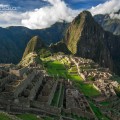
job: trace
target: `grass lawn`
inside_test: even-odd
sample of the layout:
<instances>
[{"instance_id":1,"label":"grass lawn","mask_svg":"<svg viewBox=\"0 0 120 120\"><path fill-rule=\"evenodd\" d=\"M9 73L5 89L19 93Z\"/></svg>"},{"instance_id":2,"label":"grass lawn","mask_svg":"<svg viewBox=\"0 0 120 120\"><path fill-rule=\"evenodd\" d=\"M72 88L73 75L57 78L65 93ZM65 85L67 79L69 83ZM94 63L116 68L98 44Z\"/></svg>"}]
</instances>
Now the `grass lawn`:
<instances>
[{"instance_id":1,"label":"grass lawn","mask_svg":"<svg viewBox=\"0 0 120 120\"><path fill-rule=\"evenodd\" d=\"M17 115L17 117L21 118L23 120L44 120L38 116L37 118L37 115L31 114L20 114L22 115Z\"/></svg>"},{"instance_id":2,"label":"grass lawn","mask_svg":"<svg viewBox=\"0 0 120 120\"><path fill-rule=\"evenodd\" d=\"M107 106L111 103L107 101L102 102L100 104L104 106Z\"/></svg>"},{"instance_id":3,"label":"grass lawn","mask_svg":"<svg viewBox=\"0 0 120 120\"><path fill-rule=\"evenodd\" d=\"M99 120L110 120L110 119L103 115L98 107L97 107L91 102L90 101L90 105L93 111Z\"/></svg>"},{"instance_id":4,"label":"grass lawn","mask_svg":"<svg viewBox=\"0 0 120 120\"><path fill-rule=\"evenodd\" d=\"M90 97L100 95L100 92L94 88L95 87L91 84L86 84L82 82L80 83L81 82L77 82L76 81L75 86L83 92L85 96L89 96Z\"/></svg>"},{"instance_id":5,"label":"grass lawn","mask_svg":"<svg viewBox=\"0 0 120 120\"><path fill-rule=\"evenodd\" d=\"M0 120L12 120L10 117L3 113L0 113Z\"/></svg>"},{"instance_id":6,"label":"grass lawn","mask_svg":"<svg viewBox=\"0 0 120 120\"><path fill-rule=\"evenodd\" d=\"M64 91L64 86L62 86L62 88L60 98L59 102L58 107L62 107L63 103Z\"/></svg>"},{"instance_id":7,"label":"grass lawn","mask_svg":"<svg viewBox=\"0 0 120 120\"><path fill-rule=\"evenodd\" d=\"M68 72L70 70L67 70L65 66L63 66L65 65L58 61L53 61L51 62L47 62L46 61L45 66L49 75L57 77L57 76L62 77L66 78L64 79L78 80L82 80L82 79L79 75L75 74L72 74Z\"/></svg>"},{"instance_id":8,"label":"grass lawn","mask_svg":"<svg viewBox=\"0 0 120 120\"><path fill-rule=\"evenodd\" d=\"M44 120L53 120L53 118L49 117L45 117Z\"/></svg>"},{"instance_id":9,"label":"grass lawn","mask_svg":"<svg viewBox=\"0 0 120 120\"><path fill-rule=\"evenodd\" d=\"M53 106L57 106L58 96L59 98L59 92L61 91L56 91L53 98L51 105Z\"/></svg>"},{"instance_id":10,"label":"grass lawn","mask_svg":"<svg viewBox=\"0 0 120 120\"><path fill-rule=\"evenodd\" d=\"M72 74L68 74L68 79L75 81L83 81L83 79L78 75Z\"/></svg>"},{"instance_id":11,"label":"grass lawn","mask_svg":"<svg viewBox=\"0 0 120 120\"><path fill-rule=\"evenodd\" d=\"M52 62L48 62L47 65L49 68L54 69L54 68L57 69L65 69L64 65L60 62L58 61L54 61Z\"/></svg>"}]
</instances>

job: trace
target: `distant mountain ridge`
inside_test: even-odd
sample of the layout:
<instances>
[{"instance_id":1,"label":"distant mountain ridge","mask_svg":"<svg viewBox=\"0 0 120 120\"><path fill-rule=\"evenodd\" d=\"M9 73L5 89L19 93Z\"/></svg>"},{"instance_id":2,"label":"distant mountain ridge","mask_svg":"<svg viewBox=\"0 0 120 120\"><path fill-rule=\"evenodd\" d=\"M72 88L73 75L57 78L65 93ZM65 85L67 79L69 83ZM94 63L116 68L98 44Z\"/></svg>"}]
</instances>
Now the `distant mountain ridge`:
<instances>
[{"instance_id":1,"label":"distant mountain ridge","mask_svg":"<svg viewBox=\"0 0 120 120\"><path fill-rule=\"evenodd\" d=\"M0 63L17 63L21 60L22 56L27 44L32 37L37 35L41 37L42 40L44 40L45 44L49 45L49 44L58 42L59 41L63 38L65 31L68 26L68 23L62 22L64 23L59 23L59 22L53 25L49 28L43 29L32 30L28 28L19 26L13 26L5 28L0 28Z\"/></svg>"},{"instance_id":2,"label":"distant mountain ridge","mask_svg":"<svg viewBox=\"0 0 120 120\"><path fill-rule=\"evenodd\" d=\"M120 35L120 19L112 19L109 14L104 14L106 15L100 14L94 16L95 21L99 23L103 28L105 30L111 32L116 35ZM120 14L120 9L119 11L115 14Z\"/></svg>"},{"instance_id":3,"label":"distant mountain ridge","mask_svg":"<svg viewBox=\"0 0 120 120\"><path fill-rule=\"evenodd\" d=\"M66 46L63 42L58 42L61 41L64 38L65 32L70 24L71 23L64 23L66 22L60 23L59 22L53 25L49 28L38 30L40 29L34 30L32 30L28 28L19 26L13 26L5 28L0 28L0 63L18 63L21 59L25 50L27 44L32 37L37 35L40 36L40 37L46 45L51 45L49 44L53 43L51 47L52 49L57 51L61 50L61 52L63 52L70 53L68 49L65 49L66 48ZM104 30L109 31L115 34L116 35L120 35L120 20L116 19L112 19L108 16L110 15L98 15L94 16L95 21L99 23L98 24L102 26ZM71 49L75 49L77 48L73 46L76 44L70 45L74 48ZM76 23L76 28L78 24L79 25L80 20L78 23L77 25ZM63 50L64 47L65 50L64 50ZM78 36L77 34L76 37ZM53 44L56 43L58 44ZM92 27L91 25L90 27ZM61 44L61 48L60 46Z\"/></svg>"}]
</instances>

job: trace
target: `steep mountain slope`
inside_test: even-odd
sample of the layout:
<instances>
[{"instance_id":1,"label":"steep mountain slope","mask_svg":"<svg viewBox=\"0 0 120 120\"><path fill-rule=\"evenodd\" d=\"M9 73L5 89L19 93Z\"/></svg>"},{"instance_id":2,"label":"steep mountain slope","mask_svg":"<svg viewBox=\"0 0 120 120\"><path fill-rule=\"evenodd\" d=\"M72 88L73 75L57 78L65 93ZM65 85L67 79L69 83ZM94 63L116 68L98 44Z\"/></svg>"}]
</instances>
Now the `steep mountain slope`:
<instances>
[{"instance_id":1,"label":"steep mountain slope","mask_svg":"<svg viewBox=\"0 0 120 120\"><path fill-rule=\"evenodd\" d=\"M40 49L45 48L46 47L43 42L40 38L39 36L34 36L28 43L24 53L23 56L23 58L30 53L34 52L38 53Z\"/></svg>"},{"instance_id":2,"label":"steep mountain slope","mask_svg":"<svg viewBox=\"0 0 120 120\"><path fill-rule=\"evenodd\" d=\"M59 41L62 39L65 31L68 26L68 23L64 23L66 22L62 23L57 23L51 26L50 28L38 30L32 30L25 27L19 27L21 26L16 27L14 26L6 28L0 28L0 59L0 63L18 63L22 57L24 51L28 42L32 37L37 35L41 37L41 39L43 39L45 43L49 45L49 44L58 42Z\"/></svg>"},{"instance_id":3,"label":"steep mountain slope","mask_svg":"<svg viewBox=\"0 0 120 120\"><path fill-rule=\"evenodd\" d=\"M12 62L14 59L14 62L18 62L17 61L19 57L20 53L17 46L12 40L13 39L9 39L13 36L11 36L11 32L3 28L0 28L0 61L1 63L9 61Z\"/></svg>"},{"instance_id":4,"label":"steep mountain slope","mask_svg":"<svg viewBox=\"0 0 120 120\"><path fill-rule=\"evenodd\" d=\"M98 14L100 15L95 15L94 17L95 21L99 23L103 28L105 30L111 32L116 35L120 35L120 19L113 19L108 15L110 14L104 14L106 15Z\"/></svg>"},{"instance_id":5,"label":"steep mountain slope","mask_svg":"<svg viewBox=\"0 0 120 120\"><path fill-rule=\"evenodd\" d=\"M80 56L86 58L92 59L100 64L105 67L109 67L110 69L116 71L114 72L119 73L120 61L119 63L120 57L120 48L119 50L120 42L120 36L116 36L108 32L104 31L102 27L94 20L90 12L86 11L84 11L76 17L71 24L68 29L66 33L65 38L64 40L69 50L75 55Z\"/></svg>"}]
</instances>

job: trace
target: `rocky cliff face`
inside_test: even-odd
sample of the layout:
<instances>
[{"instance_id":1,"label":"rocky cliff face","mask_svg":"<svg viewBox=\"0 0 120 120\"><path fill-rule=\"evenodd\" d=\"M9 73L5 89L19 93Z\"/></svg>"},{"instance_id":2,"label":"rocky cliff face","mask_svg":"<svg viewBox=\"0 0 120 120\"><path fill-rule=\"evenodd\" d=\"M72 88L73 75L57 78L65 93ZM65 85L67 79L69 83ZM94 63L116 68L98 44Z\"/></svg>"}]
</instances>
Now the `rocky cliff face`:
<instances>
[{"instance_id":1,"label":"rocky cliff face","mask_svg":"<svg viewBox=\"0 0 120 120\"><path fill-rule=\"evenodd\" d=\"M114 19L116 18L112 19L109 14L101 15L103 14L99 14L94 16L95 21L99 23L103 28L105 30L111 32L116 35L120 35L120 19L116 19L118 18ZM119 14L119 11L118 12Z\"/></svg>"},{"instance_id":2,"label":"rocky cliff face","mask_svg":"<svg viewBox=\"0 0 120 120\"><path fill-rule=\"evenodd\" d=\"M86 11L84 11L76 17L71 24L68 29L64 40L69 50L75 55L86 58L92 59L100 64L104 67L108 67L118 73L118 67L115 66L120 66L120 62L118 62L120 59L118 56L120 56L120 51L119 47L120 43L120 36L115 36L111 33L107 32L105 32L101 26L96 22L95 21L90 12Z\"/></svg>"}]
</instances>

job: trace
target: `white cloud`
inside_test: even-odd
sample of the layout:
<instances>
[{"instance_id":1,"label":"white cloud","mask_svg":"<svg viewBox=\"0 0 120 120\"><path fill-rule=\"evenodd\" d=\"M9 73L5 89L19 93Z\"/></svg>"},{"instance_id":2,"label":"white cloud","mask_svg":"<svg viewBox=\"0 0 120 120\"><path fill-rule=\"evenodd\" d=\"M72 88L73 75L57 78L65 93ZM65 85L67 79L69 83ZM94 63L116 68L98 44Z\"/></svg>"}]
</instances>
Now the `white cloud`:
<instances>
[{"instance_id":1,"label":"white cloud","mask_svg":"<svg viewBox=\"0 0 120 120\"><path fill-rule=\"evenodd\" d=\"M52 5L49 5L39 9L36 9L32 12L27 12L23 14L27 17L26 18L22 20L22 24L27 27L29 28L36 29L38 28L39 29L45 28L50 26L56 22L59 21L64 20L68 22L71 22L74 18L80 11L81 10L73 10L67 6L65 2L61 0L43 0L50 3Z\"/></svg>"},{"instance_id":2,"label":"white cloud","mask_svg":"<svg viewBox=\"0 0 120 120\"><path fill-rule=\"evenodd\" d=\"M21 21L24 16L23 16L21 12L15 11L17 10L16 7L12 7L8 4L0 4L0 26L5 27L10 26L21 25Z\"/></svg>"},{"instance_id":3,"label":"white cloud","mask_svg":"<svg viewBox=\"0 0 120 120\"><path fill-rule=\"evenodd\" d=\"M22 24L21 25L21 21L25 16L24 17L23 13L15 11L3 11L5 12L0 12L0 26L4 27L13 26L21 26Z\"/></svg>"},{"instance_id":4,"label":"white cloud","mask_svg":"<svg viewBox=\"0 0 120 120\"><path fill-rule=\"evenodd\" d=\"M0 26L6 27L7 26L13 26L20 25L25 26L32 29L40 29L49 27L58 21L60 21L64 20L68 22L70 22L76 17L78 13L79 14L81 10L74 10L68 7L66 3L62 0L42 0L50 3L48 6L45 6L41 8L33 10L33 11L22 12L14 11L7 11L1 12L0 10ZM120 0L109 0L105 2L105 3L97 5L96 7L93 7L89 10L93 15L97 14L101 14L112 13L109 15L113 18L117 18L120 19L120 14L118 15L113 14L113 12L119 10L120 8ZM6 5L0 4L0 7L7 7L10 5ZM75 0L78 1L80 0Z\"/></svg>"},{"instance_id":5,"label":"white cloud","mask_svg":"<svg viewBox=\"0 0 120 120\"><path fill-rule=\"evenodd\" d=\"M120 20L120 15L114 15L114 12L118 11L120 8L120 0L107 0L105 3L97 5L96 7L92 7L90 10L90 11L93 15L100 14L108 14L106 13L111 14L109 15L113 18L119 18Z\"/></svg>"}]
</instances>

